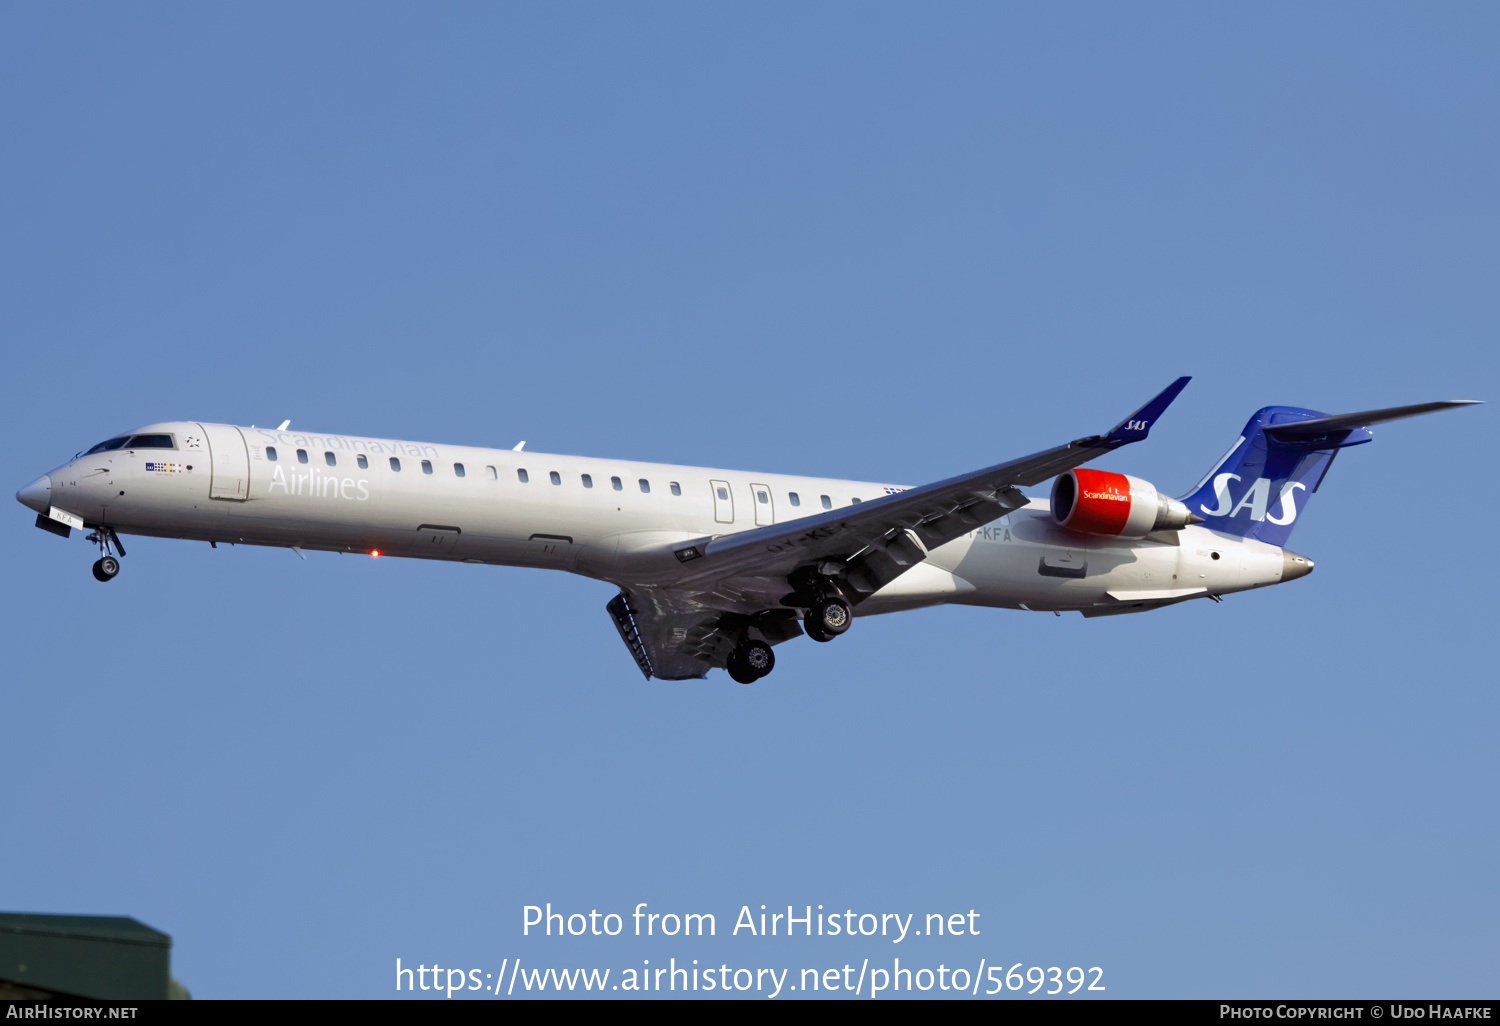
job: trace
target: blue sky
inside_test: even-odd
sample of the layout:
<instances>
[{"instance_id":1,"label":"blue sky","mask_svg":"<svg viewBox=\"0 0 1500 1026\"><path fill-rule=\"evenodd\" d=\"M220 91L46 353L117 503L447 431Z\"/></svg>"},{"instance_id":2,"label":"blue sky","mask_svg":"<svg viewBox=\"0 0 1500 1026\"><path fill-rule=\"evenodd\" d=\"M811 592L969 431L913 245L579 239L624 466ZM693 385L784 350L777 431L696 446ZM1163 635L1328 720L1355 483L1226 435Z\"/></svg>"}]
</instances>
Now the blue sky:
<instances>
[{"instance_id":1,"label":"blue sky","mask_svg":"<svg viewBox=\"0 0 1500 1026\"><path fill-rule=\"evenodd\" d=\"M13 489L109 434L161 419L211 420L549 451L919 484L1106 428L1180 373L1196 377L1150 438L1100 463L1185 493L1263 404L1344 411L1444 398L1495 399L1500 227L1500 18L1492 4L1364 5L496 5L10 6L0 13L0 315L5 341L3 469ZM791 642L761 684L642 682L604 612L608 586L563 574L134 539L117 582L97 585L86 544L37 532L21 506L11 509L0 620L11 662L2 684L0 909L132 915L175 936L174 971L198 996L376 997L393 994L394 962L495 971L502 961L621 969L674 959L746 967L1044 965L1103 967L1110 997L1470 997L1497 992L1494 618L1490 406L1388 425L1337 464L1290 542L1318 571L1281 589L1103 621L957 608L865 620L833 645ZM741 905L882 913L981 912L979 936L889 940L726 936ZM522 937L523 905L713 913L713 940Z\"/></svg>"}]
</instances>

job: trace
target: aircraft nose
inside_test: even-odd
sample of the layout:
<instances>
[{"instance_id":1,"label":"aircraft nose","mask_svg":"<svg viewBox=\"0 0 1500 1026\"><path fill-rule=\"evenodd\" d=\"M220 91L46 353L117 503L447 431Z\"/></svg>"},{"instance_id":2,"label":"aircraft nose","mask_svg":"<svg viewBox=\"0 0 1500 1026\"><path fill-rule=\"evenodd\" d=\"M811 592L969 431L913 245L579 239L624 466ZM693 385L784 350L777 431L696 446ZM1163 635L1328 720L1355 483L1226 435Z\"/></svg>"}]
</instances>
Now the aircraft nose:
<instances>
[{"instance_id":1,"label":"aircraft nose","mask_svg":"<svg viewBox=\"0 0 1500 1026\"><path fill-rule=\"evenodd\" d=\"M18 491L15 496L20 503L42 514L46 514L49 510L52 485L49 475L43 475Z\"/></svg>"}]
</instances>

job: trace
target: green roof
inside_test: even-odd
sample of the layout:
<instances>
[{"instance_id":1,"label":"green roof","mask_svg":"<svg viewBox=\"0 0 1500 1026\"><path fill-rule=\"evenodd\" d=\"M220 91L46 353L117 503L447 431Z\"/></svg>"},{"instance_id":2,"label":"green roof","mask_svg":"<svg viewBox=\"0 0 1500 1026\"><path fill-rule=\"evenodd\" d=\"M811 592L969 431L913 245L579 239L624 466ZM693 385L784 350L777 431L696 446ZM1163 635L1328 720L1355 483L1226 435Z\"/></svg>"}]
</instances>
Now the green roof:
<instances>
[{"instance_id":1,"label":"green roof","mask_svg":"<svg viewBox=\"0 0 1500 1026\"><path fill-rule=\"evenodd\" d=\"M169 948L172 942L170 936L129 917L120 916L64 915L9 913L0 913L0 934L15 934L60 937L143 944Z\"/></svg>"},{"instance_id":2,"label":"green roof","mask_svg":"<svg viewBox=\"0 0 1500 1026\"><path fill-rule=\"evenodd\" d=\"M0 913L0 979L31 989L102 999L165 999L169 993L170 936L128 917Z\"/></svg>"}]
</instances>

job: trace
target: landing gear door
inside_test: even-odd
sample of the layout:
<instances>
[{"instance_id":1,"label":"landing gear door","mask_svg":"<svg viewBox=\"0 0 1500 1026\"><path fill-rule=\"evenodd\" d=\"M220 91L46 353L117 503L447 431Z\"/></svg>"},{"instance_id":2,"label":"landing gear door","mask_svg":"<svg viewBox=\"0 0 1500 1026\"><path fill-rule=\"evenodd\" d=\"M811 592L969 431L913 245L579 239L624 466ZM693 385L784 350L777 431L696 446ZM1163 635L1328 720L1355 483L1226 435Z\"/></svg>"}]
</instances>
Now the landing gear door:
<instances>
[{"instance_id":1,"label":"landing gear door","mask_svg":"<svg viewBox=\"0 0 1500 1026\"><path fill-rule=\"evenodd\" d=\"M200 424L208 444L211 467L210 498L243 501L249 498L250 464L247 446L244 437L238 428L230 425Z\"/></svg>"},{"instance_id":2,"label":"landing gear door","mask_svg":"<svg viewBox=\"0 0 1500 1026\"><path fill-rule=\"evenodd\" d=\"M729 484L724 481L713 480L710 483L713 494L715 516L716 522L729 524L734 522L734 509L732 493Z\"/></svg>"},{"instance_id":3,"label":"landing gear door","mask_svg":"<svg viewBox=\"0 0 1500 1026\"><path fill-rule=\"evenodd\" d=\"M752 483L750 487L754 506L755 522L757 526L769 526L775 523L773 498L771 490L768 485Z\"/></svg>"}]
</instances>

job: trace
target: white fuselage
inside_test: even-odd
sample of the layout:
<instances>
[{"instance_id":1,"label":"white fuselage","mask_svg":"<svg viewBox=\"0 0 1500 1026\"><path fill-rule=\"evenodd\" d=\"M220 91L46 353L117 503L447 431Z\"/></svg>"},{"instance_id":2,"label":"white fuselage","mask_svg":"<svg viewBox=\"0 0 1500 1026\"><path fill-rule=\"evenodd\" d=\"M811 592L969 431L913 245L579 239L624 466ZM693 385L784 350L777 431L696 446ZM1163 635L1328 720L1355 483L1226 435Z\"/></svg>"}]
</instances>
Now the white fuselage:
<instances>
[{"instance_id":1,"label":"white fuselage","mask_svg":"<svg viewBox=\"0 0 1500 1026\"><path fill-rule=\"evenodd\" d=\"M885 495L890 486L874 483L209 424L176 421L138 429L171 435L176 448L118 449L83 455L50 472L52 506L122 533L223 542L562 569L625 586L651 584L675 565L660 561L664 548L676 542L780 523ZM1278 583L1283 577L1283 549L1195 527L1132 541L1071 533L1054 525L1045 499L939 547L857 608L862 615L948 602L1036 610L1082 610L1092 615L1133 611L1196 596L1223 594Z\"/></svg>"}]
</instances>

